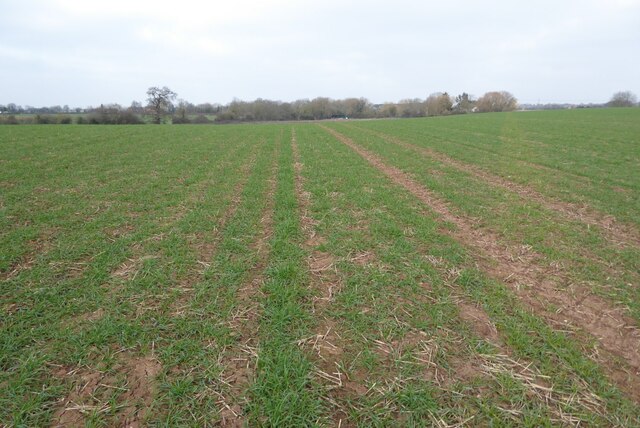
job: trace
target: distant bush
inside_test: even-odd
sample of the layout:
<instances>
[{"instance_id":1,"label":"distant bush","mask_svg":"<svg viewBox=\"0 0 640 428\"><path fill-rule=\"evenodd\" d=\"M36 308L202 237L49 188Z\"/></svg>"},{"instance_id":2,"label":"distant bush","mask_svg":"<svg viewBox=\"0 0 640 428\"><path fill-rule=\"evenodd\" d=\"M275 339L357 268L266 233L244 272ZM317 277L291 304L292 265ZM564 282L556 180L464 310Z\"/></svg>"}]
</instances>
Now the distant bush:
<instances>
[{"instance_id":1,"label":"distant bush","mask_svg":"<svg viewBox=\"0 0 640 428\"><path fill-rule=\"evenodd\" d=\"M84 119L78 121L79 124L105 124L109 125L122 124L142 124L144 123L138 115L129 110L105 109L100 109L90 114Z\"/></svg>"},{"instance_id":2,"label":"distant bush","mask_svg":"<svg viewBox=\"0 0 640 428\"><path fill-rule=\"evenodd\" d=\"M517 100L511 93L504 91L497 92L495 91L486 93L476 101L477 112L503 112L512 111L517 108Z\"/></svg>"},{"instance_id":3,"label":"distant bush","mask_svg":"<svg viewBox=\"0 0 640 428\"><path fill-rule=\"evenodd\" d=\"M215 119L216 122L231 122L237 120L237 117L235 113L227 110L218 114Z\"/></svg>"},{"instance_id":4,"label":"distant bush","mask_svg":"<svg viewBox=\"0 0 640 428\"><path fill-rule=\"evenodd\" d=\"M61 124L72 124L73 122L71 117L66 115L58 118L58 123Z\"/></svg>"},{"instance_id":5,"label":"distant bush","mask_svg":"<svg viewBox=\"0 0 640 428\"><path fill-rule=\"evenodd\" d=\"M193 119L192 119L191 123L198 124L207 124L214 123L204 115L200 114L202 115L199 115Z\"/></svg>"},{"instance_id":6,"label":"distant bush","mask_svg":"<svg viewBox=\"0 0 640 428\"><path fill-rule=\"evenodd\" d=\"M38 124L55 124L56 122L56 118L52 116L48 115L36 115L35 118L35 123Z\"/></svg>"},{"instance_id":7,"label":"distant bush","mask_svg":"<svg viewBox=\"0 0 640 428\"><path fill-rule=\"evenodd\" d=\"M78 116L76 120L76 123L79 124L85 124L86 122L86 120L84 116Z\"/></svg>"},{"instance_id":8,"label":"distant bush","mask_svg":"<svg viewBox=\"0 0 640 428\"><path fill-rule=\"evenodd\" d=\"M15 115L9 115L7 116L2 118L2 119L0 122L0 123L10 125L15 125L19 124L19 123Z\"/></svg>"},{"instance_id":9,"label":"distant bush","mask_svg":"<svg viewBox=\"0 0 640 428\"><path fill-rule=\"evenodd\" d=\"M139 116L131 111L127 110L119 112L116 121L117 124L143 124L144 122Z\"/></svg>"},{"instance_id":10,"label":"distant bush","mask_svg":"<svg viewBox=\"0 0 640 428\"><path fill-rule=\"evenodd\" d=\"M614 94L611 99L607 104L607 106L612 107L631 107L635 106L637 102L637 98L635 94L630 91L621 91Z\"/></svg>"},{"instance_id":11,"label":"distant bush","mask_svg":"<svg viewBox=\"0 0 640 428\"><path fill-rule=\"evenodd\" d=\"M173 116L172 119L172 124L187 124L191 123L191 121L188 117L184 116Z\"/></svg>"}]
</instances>

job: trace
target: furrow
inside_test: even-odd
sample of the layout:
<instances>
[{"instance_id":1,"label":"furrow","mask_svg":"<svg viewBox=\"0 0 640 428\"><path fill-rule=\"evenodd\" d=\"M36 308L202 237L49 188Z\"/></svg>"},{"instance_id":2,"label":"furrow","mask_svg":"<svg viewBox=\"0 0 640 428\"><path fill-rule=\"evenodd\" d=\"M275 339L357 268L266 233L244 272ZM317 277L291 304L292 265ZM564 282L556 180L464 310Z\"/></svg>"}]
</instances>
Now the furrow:
<instances>
[{"instance_id":1,"label":"furrow","mask_svg":"<svg viewBox=\"0 0 640 428\"><path fill-rule=\"evenodd\" d=\"M180 296L173 301L172 306L172 312L176 315L180 315L184 309L188 306L188 301L192 298L194 283L198 281L207 269L211 266L211 262L223 237L223 231L230 220L234 217L241 203L243 190L249 179L251 170L255 167L257 155L257 152L253 152L247 162L242 165L241 169L240 180L235 183L231 196L233 195L230 202L215 226L211 232L213 236L212 240L207 242L203 240L190 244L195 247L196 259L199 268L197 277L192 275L179 285Z\"/></svg>"},{"instance_id":2,"label":"furrow","mask_svg":"<svg viewBox=\"0 0 640 428\"><path fill-rule=\"evenodd\" d=\"M233 193L234 197L232 199L230 204L213 231L215 235L213 242L198 249L198 262L206 267L213 256L221 238L220 230L222 230L230 219L234 216L237 211L241 201L241 196L250 176L250 172L256 164L257 152L253 152L250 159L241 167L241 178L234 187Z\"/></svg>"},{"instance_id":3,"label":"furrow","mask_svg":"<svg viewBox=\"0 0 640 428\"><path fill-rule=\"evenodd\" d=\"M261 290L265 277L264 271L268 263L270 246L269 241L273 237L274 218L275 192L277 184L278 154L276 149L270 175L268 189L265 196L267 202L260 220L261 230L260 234L251 246L258 255L257 263L252 267L245 286L237 290L236 296L237 308L230 317L229 324L237 343L224 351L220 363L223 368L221 375L227 388L220 396L221 412L221 425L227 427L239 427L246 426L247 420L243 410L246 404L246 393L249 386L255 377L255 365L257 360L259 347L257 334L261 309L259 302L263 296Z\"/></svg>"},{"instance_id":4,"label":"furrow","mask_svg":"<svg viewBox=\"0 0 640 428\"><path fill-rule=\"evenodd\" d=\"M555 326L571 330L577 327L591 334L603 349L602 354L609 353L618 358L608 358L604 355L597 359L612 380L637 401L640 401L640 392L637 387L640 377L640 331L631 318L625 315L623 309L612 307L609 303L581 288L561 290L561 270L543 267L539 263L541 256L533 252L527 247L516 247L502 244L498 235L489 231L474 228L471 220L452 213L444 202L401 170L386 164L376 155L364 149L347 137L329 128L320 126L387 176L395 183L404 188L432 209L446 221L456 226L456 231L449 232L454 238L480 253L476 262L489 274L509 285L518 297ZM561 308L555 312L547 309L553 305ZM617 363L615 359L622 360L622 364Z\"/></svg>"},{"instance_id":5,"label":"furrow","mask_svg":"<svg viewBox=\"0 0 640 428\"><path fill-rule=\"evenodd\" d=\"M312 311L318 316L323 313L343 287L342 281L335 271L335 260L332 255L315 249L327 240L318 234L315 229L315 220L309 216L310 194L304 190L304 178L302 174L303 167L296 138L295 129L293 129L291 143L294 161L295 183L295 189L298 205L301 228L304 235L303 247L308 255L307 265L310 276L310 285L319 296L314 298ZM340 394L349 396L366 387L348 379L340 369L340 362L343 351L341 344L342 338L340 330L336 323L325 316L319 322L314 334L300 343L301 346L311 347L317 355L316 368L316 375L318 382L326 388L329 400L334 403L331 418L340 426L348 416L338 403Z\"/></svg>"}]
</instances>

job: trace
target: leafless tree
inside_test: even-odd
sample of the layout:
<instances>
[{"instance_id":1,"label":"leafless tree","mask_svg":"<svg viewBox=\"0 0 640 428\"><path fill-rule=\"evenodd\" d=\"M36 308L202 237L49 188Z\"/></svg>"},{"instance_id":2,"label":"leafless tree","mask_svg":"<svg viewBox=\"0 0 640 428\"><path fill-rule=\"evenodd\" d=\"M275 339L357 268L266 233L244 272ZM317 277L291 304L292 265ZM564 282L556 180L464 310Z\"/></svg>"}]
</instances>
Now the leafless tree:
<instances>
[{"instance_id":1,"label":"leafless tree","mask_svg":"<svg viewBox=\"0 0 640 428\"><path fill-rule=\"evenodd\" d=\"M165 86L161 88L157 87L150 87L147 91L147 95L148 107L152 110L154 117L154 123L160 124L165 113L171 106L173 101L178 95L167 87Z\"/></svg>"},{"instance_id":2,"label":"leafless tree","mask_svg":"<svg viewBox=\"0 0 640 428\"><path fill-rule=\"evenodd\" d=\"M419 117L425 115L425 107L424 102L420 99L417 98L413 99L406 99L400 100L397 106L397 111L399 116L404 117Z\"/></svg>"},{"instance_id":3,"label":"leafless tree","mask_svg":"<svg viewBox=\"0 0 640 428\"><path fill-rule=\"evenodd\" d=\"M612 97L608 104L609 106L614 107L633 107L637 102L637 98L635 94L630 91L621 91L615 93Z\"/></svg>"},{"instance_id":4,"label":"leafless tree","mask_svg":"<svg viewBox=\"0 0 640 428\"><path fill-rule=\"evenodd\" d=\"M517 108L517 99L510 93L506 91L502 91L498 92L488 92L478 99L476 103L476 106L479 112L499 112L512 111Z\"/></svg>"},{"instance_id":5,"label":"leafless tree","mask_svg":"<svg viewBox=\"0 0 640 428\"><path fill-rule=\"evenodd\" d=\"M443 93L435 93L430 95L425 101L426 111L427 116L434 116L445 115L451 113L453 105L451 98L446 91Z\"/></svg>"},{"instance_id":6,"label":"leafless tree","mask_svg":"<svg viewBox=\"0 0 640 428\"><path fill-rule=\"evenodd\" d=\"M468 113L472 111L475 105L475 102L469 94L464 92L456 97L454 102L453 109L455 113Z\"/></svg>"}]
</instances>

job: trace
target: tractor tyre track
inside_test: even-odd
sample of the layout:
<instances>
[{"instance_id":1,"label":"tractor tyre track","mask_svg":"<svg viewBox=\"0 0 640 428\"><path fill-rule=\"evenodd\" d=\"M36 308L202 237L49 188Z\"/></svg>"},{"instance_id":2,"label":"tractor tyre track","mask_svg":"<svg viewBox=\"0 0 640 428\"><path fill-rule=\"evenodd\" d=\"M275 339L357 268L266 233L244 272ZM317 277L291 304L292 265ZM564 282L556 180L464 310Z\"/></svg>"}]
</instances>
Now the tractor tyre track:
<instances>
[{"instance_id":1,"label":"tractor tyre track","mask_svg":"<svg viewBox=\"0 0 640 428\"><path fill-rule=\"evenodd\" d=\"M390 135L355 126L350 126L355 129L363 130L379 137L388 142L425 155L444 164L471 175L493 186L499 187L517 194L524 199L535 201L550 211L554 211L571 220L575 220L590 226L595 226L599 228L607 239L617 245L625 247L633 246L640 247L640 232L628 225L618 222L613 216L600 213L589 207L552 199L525 185L519 184L487 171L479 167L459 161L433 149L417 146Z\"/></svg>"},{"instance_id":2,"label":"tractor tyre track","mask_svg":"<svg viewBox=\"0 0 640 428\"><path fill-rule=\"evenodd\" d=\"M552 325L572 329L578 327L594 337L602 349L597 360L610 379L636 401L640 403L640 390L636 387L640 381L640 331L635 325L635 321L623 313L625 309L612 307L610 303L581 288L563 289L561 269L542 266L542 257L526 248L502 244L498 235L488 230L475 229L469 219L453 214L445 203L403 171L384 163L381 158L356 144L353 140L325 126L321 127L355 152L388 177L396 184L404 188L429 207L446 221L456 226L456 230L449 232L455 239L479 253L476 257L479 266L493 277L509 285L517 296ZM552 305L559 307L557 311L547 309ZM617 359L624 363L618 364Z\"/></svg>"}]
</instances>

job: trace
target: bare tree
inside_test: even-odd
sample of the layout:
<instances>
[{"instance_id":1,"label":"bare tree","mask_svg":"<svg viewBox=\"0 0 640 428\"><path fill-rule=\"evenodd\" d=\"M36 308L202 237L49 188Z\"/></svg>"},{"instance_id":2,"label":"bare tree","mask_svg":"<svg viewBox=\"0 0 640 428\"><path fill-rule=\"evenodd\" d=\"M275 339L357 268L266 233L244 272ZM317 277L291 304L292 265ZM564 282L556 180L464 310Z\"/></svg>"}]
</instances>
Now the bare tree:
<instances>
[{"instance_id":1,"label":"bare tree","mask_svg":"<svg viewBox=\"0 0 640 428\"><path fill-rule=\"evenodd\" d=\"M452 110L453 104L451 98L446 91L443 93L434 93L429 96L425 101L426 111L427 116L436 116L449 114Z\"/></svg>"},{"instance_id":2,"label":"bare tree","mask_svg":"<svg viewBox=\"0 0 640 428\"><path fill-rule=\"evenodd\" d=\"M178 95L167 87L165 86L161 88L157 87L150 87L147 91L148 98L147 99L149 108L153 111L154 119L154 123L160 124L165 113L171 106L173 101Z\"/></svg>"},{"instance_id":3,"label":"bare tree","mask_svg":"<svg viewBox=\"0 0 640 428\"><path fill-rule=\"evenodd\" d=\"M330 99L325 97L317 97L310 101L309 105L310 113L314 120L326 119L331 117L332 113L332 103Z\"/></svg>"},{"instance_id":4,"label":"bare tree","mask_svg":"<svg viewBox=\"0 0 640 428\"><path fill-rule=\"evenodd\" d=\"M630 91L621 91L615 93L612 97L608 104L609 106L614 107L633 107L637 102L637 98L635 94Z\"/></svg>"},{"instance_id":5,"label":"bare tree","mask_svg":"<svg viewBox=\"0 0 640 428\"><path fill-rule=\"evenodd\" d=\"M379 111L379 116L384 117L396 117L398 114L398 109L395 103L385 102Z\"/></svg>"},{"instance_id":6,"label":"bare tree","mask_svg":"<svg viewBox=\"0 0 640 428\"><path fill-rule=\"evenodd\" d=\"M504 91L499 92L488 92L478 99L476 103L476 106L479 112L499 112L512 111L517 108L517 100L511 93Z\"/></svg>"},{"instance_id":7,"label":"bare tree","mask_svg":"<svg viewBox=\"0 0 640 428\"><path fill-rule=\"evenodd\" d=\"M413 99L406 99L400 100L397 106L397 112L399 116L404 117L419 117L425 115L425 107L424 102L420 99L417 98Z\"/></svg>"},{"instance_id":8,"label":"bare tree","mask_svg":"<svg viewBox=\"0 0 640 428\"><path fill-rule=\"evenodd\" d=\"M186 101L182 99L179 99L178 102L176 111L177 115L173 117L172 123L188 123L189 121L187 117L187 112L189 108L190 104Z\"/></svg>"},{"instance_id":9,"label":"bare tree","mask_svg":"<svg viewBox=\"0 0 640 428\"><path fill-rule=\"evenodd\" d=\"M142 103L138 102L140 101L132 101L130 106L129 109L132 112L137 114L141 114L144 113L144 109Z\"/></svg>"},{"instance_id":10,"label":"bare tree","mask_svg":"<svg viewBox=\"0 0 640 428\"><path fill-rule=\"evenodd\" d=\"M470 95L465 92L457 96L456 96L453 108L454 112L459 113L467 113L471 112L475 104L475 102Z\"/></svg>"}]
</instances>

